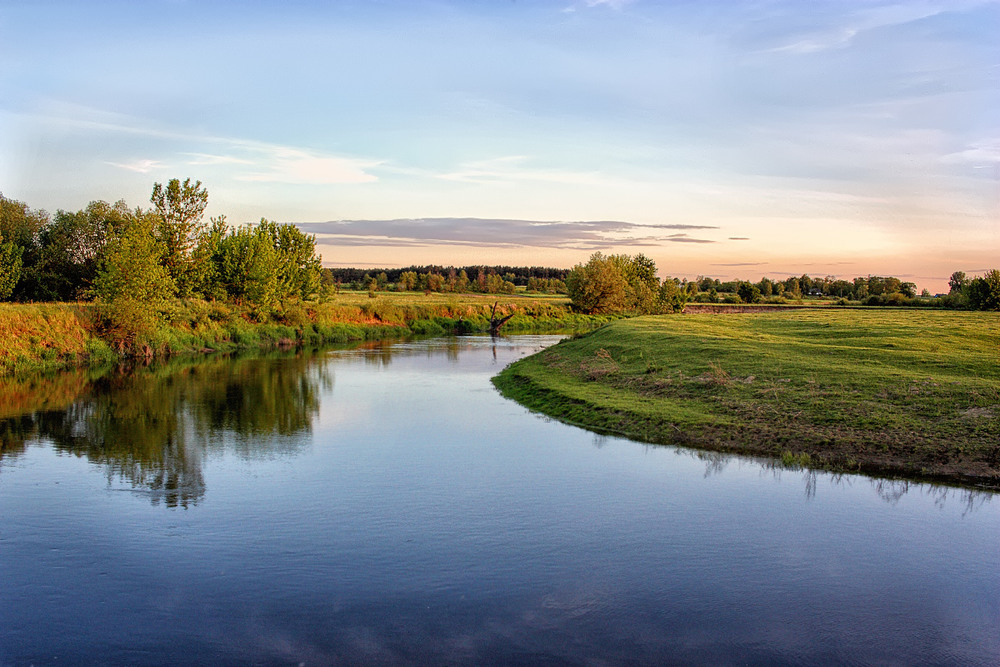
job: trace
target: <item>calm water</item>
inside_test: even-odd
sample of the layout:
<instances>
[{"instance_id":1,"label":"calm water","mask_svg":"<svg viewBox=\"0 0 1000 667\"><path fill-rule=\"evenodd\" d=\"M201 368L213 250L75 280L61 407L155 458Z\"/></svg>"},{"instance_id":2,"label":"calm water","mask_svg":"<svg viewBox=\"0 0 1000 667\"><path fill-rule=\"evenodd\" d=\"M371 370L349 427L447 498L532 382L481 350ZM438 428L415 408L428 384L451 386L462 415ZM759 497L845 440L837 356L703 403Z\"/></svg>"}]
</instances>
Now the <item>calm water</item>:
<instances>
[{"instance_id":1,"label":"calm water","mask_svg":"<svg viewBox=\"0 0 1000 667\"><path fill-rule=\"evenodd\" d=\"M282 357L180 363L89 379L84 372L2 388L0 411L0 664L290 664L818 664L998 664L1000 660L1000 500L993 494L773 468L767 462L649 446L594 434L539 417L497 395L488 379L510 361L555 341L534 335L492 342L487 338L442 339Z\"/></svg>"}]
</instances>

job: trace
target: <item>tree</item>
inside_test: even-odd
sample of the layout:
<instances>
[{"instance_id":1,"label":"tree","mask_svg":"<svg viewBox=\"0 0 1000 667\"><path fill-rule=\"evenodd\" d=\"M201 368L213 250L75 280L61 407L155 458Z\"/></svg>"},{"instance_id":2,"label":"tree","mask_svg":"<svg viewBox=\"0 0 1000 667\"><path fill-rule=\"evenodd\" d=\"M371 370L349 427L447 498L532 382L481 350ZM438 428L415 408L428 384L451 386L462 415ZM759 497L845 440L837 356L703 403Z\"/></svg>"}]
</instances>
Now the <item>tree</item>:
<instances>
[{"instance_id":1,"label":"tree","mask_svg":"<svg viewBox=\"0 0 1000 667\"><path fill-rule=\"evenodd\" d=\"M617 265L626 283L625 305L624 310L640 314L651 314L663 311L659 296L660 282L656 274L656 267L653 260L642 254L631 256L622 254L609 256L608 259Z\"/></svg>"},{"instance_id":2,"label":"tree","mask_svg":"<svg viewBox=\"0 0 1000 667\"><path fill-rule=\"evenodd\" d=\"M954 271L951 275L948 282L949 286L949 293L960 293L966 286L967 288L969 282L965 272L961 271Z\"/></svg>"},{"instance_id":3,"label":"tree","mask_svg":"<svg viewBox=\"0 0 1000 667\"><path fill-rule=\"evenodd\" d=\"M129 225L109 241L103 255L95 282L95 295L103 302L130 300L144 304L156 304L172 296L174 288L173 280L162 263L164 248L152 233L157 219L149 214L138 213Z\"/></svg>"},{"instance_id":4,"label":"tree","mask_svg":"<svg viewBox=\"0 0 1000 667\"><path fill-rule=\"evenodd\" d=\"M984 276L973 279L968 286L970 307L979 310L1000 310L1000 270L994 269L986 272Z\"/></svg>"},{"instance_id":5,"label":"tree","mask_svg":"<svg viewBox=\"0 0 1000 667\"><path fill-rule=\"evenodd\" d=\"M660 312L681 312L692 295L691 291L682 288L676 279L666 278L662 283L658 291L658 298L660 306Z\"/></svg>"},{"instance_id":6,"label":"tree","mask_svg":"<svg viewBox=\"0 0 1000 667\"><path fill-rule=\"evenodd\" d=\"M4 241L2 234L0 234L0 300L4 300L10 297L20 278L22 263L21 254L21 250L12 243Z\"/></svg>"},{"instance_id":7,"label":"tree","mask_svg":"<svg viewBox=\"0 0 1000 667\"><path fill-rule=\"evenodd\" d=\"M6 198L0 192L0 236L15 249L7 252L10 258L16 253L21 260L17 278L9 296L15 300L26 300L35 298L37 290L37 275L36 270L39 248L39 237L43 229L49 222L48 214L40 210L32 210L22 202ZM14 274L12 270L13 260L8 258L8 281Z\"/></svg>"},{"instance_id":8,"label":"tree","mask_svg":"<svg viewBox=\"0 0 1000 667\"><path fill-rule=\"evenodd\" d=\"M596 313L628 312L636 314L654 314L682 310L690 294L675 279L666 279L662 284L657 276L655 263L649 258L641 254L635 256L621 255L604 255L598 252L593 254L586 265L578 264L567 275L565 286L575 308L585 312Z\"/></svg>"},{"instance_id":9,"label":"tree","mask_svg":"<svg viewBox=\"0 0 1000 667\"><path fill-rule=\"evenodd\" d=\"M174 294L174 282L162 262L164 247L152 234L157 221L155 215L136 211L130 223L109 241L101 258L94 285L94 289L106 334L116 341L120 349L140 353L139 340L153 332L160 314L161 304Z\"/></svg>"},{"instance_id":10,"label":"tree","mask_svg":"<svg viewBox=\"0 0 1000 667\"><path fill-rule=\"evenodd\" d=\"M304 233L292 224L279 224L262 218L259 226L262 232L270 235L272 243L277 254L277 274L276 295L280 300L292 297L307 299L318 293L320 285L321 260L315 251L315 237ZM384 271L375 278L377 289L381 289L388 287L388 278Z\"/></svg>"},{"instance_id":11,"label":"tree","mask_svg":"<svg viewBox=\"0 0 1000 667\"><path fill-rule=\"evenodd\" d=\"M577 264L566 277L567 290L575 308L588 313L607 313L618 312L624 309L626 302L626 281L617 263L597 251L592 255L587 264Z\"/></svg>"},{"instance_id":12,"label":"tree","mask_svg":"<svg viewBox=\"0 0 1000 667\"><path fill-rule=\"evenodd\" d=\"M416 272L412 271L403 271L401 274L397 282L397 290L402 291L412 291L416 289L418 282L418 276Z\"/></svg>"},{"instance_id":13,"label":"tree","mask_svg":"<svg viewBox=\"0 0 1000 667\"><path fill-rule=\"evenodd\" d=\"M102 201L92 201L85 209L73 213L60 210L56 214L52 222L43 229L40 236L37 271L37 296L44 299L65 301L89 297L97 275L101 258L110 239L123 231L132 219L133 213L122 200L112 205Z\"/></svg>"},{"instance_id":14,"label":"tree","mask_svg":"<svg viewBox=\"0 0 1000 667\"><path fill-rule=\"evenodd\" d=\"M784 290L783 293L792 298L800 298L803 293L803 289L800 283L800 279L793 277L788 277L783 283Z\"/></svg>"},{"instance_id":15,"label":"tree","mask_svg":"<svg viewBox=\"0 0 1000 667\"><path fill-rule=\"evenodd\" d=\"M220 240L218 255L219 263L217 270L228 295L240 303L247 303L261 307L268 307L274 303L278 295L278 269L279 255L275 248L270 230L263 224L259 226L249 225L241 226Z\"/></svg>"},{"instance_id":16,"label":"tree","mask_svg":"<svg viewBox=\"0 0 1000 667\"><path fill-rule=\"evenodd\" d=\"M194 252L198 262L202 264L204 268L199 273L200 281L196 290L206 299L226 299L227 291L221 273L221 245L228 232L228 227L225 215L211 218L208 228L201 234Z\"/></svg>"},{"instance_id":17,"label":"tree","mask_svg":"<svg viewBox=\"0 0 1000 667\"><path fill-rule=\"evenodd\" d=\"M157 238L165 247L164 264L176 285L179 296L190 296L201 279L198 273L205 268L201 258L195 257L193 252L203 231L202 219L208 202L208 193L199 180L192 184L189 178L182 183L177 179L171 179L166 186L155 182L150 200L159 219L155 232Z\"/></svg>"},{"instance_id":18,"label":"tree","mask_svg":"<svg viewBox=\"0 0 1000 667\"><path fill-rule=\"evenodd\" d=\"M761 293L759 288L755 285L746 281L742 281L738 287L737 294L744 303L759 303L761 300Z\"/></svg>"}]
</instances>

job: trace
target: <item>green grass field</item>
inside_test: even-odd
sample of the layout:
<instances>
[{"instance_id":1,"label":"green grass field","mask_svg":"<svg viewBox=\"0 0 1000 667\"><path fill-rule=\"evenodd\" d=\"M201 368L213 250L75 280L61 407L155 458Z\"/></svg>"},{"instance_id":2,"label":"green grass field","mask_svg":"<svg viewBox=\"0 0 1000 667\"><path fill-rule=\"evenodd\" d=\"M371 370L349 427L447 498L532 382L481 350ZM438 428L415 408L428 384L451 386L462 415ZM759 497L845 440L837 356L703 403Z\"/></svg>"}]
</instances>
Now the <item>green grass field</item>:
<instances>
[{"instance_id":1,"label":"green grass field","mask_svg":"<svg viewBox=\"0 0 1000 667\"><path fill-rule=\"evenodd\" d=\"M781 458L786 464L962 482L1000 488L1000 313L885 310L808 310L755 314L704 314L650 317L618 321L514 363L493 380L504 394L539 412L590 428L655 443L674 444Z\"/></svg>"}]
</instances>

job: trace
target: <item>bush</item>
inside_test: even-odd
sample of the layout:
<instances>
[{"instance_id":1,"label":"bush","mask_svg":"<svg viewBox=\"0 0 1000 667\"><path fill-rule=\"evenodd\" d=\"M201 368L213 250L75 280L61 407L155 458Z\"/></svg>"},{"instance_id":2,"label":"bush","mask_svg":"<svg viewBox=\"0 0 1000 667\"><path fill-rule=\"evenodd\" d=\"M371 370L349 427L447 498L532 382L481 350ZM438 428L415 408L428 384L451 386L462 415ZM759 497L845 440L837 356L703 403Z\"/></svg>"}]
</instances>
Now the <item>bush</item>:
<instances>
[{"instance_id":1,"label":"bush","mask_svg":"<svg viewBox=\"0 0 1000 667\"><path fill-rule=\"evenodd\" d=\"M974 309L981 310L1000 310L1000 270L995 269L985 272L983 277L975 278L969 283L968 292L969 305Z\"/></svg>"},{"instance_id":2,"label":"bush","mask_svg":"<svg viewBox=\"0 0 1000 667\"><path fill-rule=\"evenodd\" d=\"M759 303L762 297L760 290L757 286L747 281L742 281L739 286L737 292L738 295L743 302L748 304Z\"/></svg>"},{"instance_id":3,"label":"bush","mask_svg":"<svg viewBox=\"0 0 1000 667\"><path fill-rule=\"evenodd\" d=\"M415 334L420 335L444 335L447 331L439 323L433 320L424 319L420 319L412 322L409 326L410 330Z\"/></svg>"}]
</instances>

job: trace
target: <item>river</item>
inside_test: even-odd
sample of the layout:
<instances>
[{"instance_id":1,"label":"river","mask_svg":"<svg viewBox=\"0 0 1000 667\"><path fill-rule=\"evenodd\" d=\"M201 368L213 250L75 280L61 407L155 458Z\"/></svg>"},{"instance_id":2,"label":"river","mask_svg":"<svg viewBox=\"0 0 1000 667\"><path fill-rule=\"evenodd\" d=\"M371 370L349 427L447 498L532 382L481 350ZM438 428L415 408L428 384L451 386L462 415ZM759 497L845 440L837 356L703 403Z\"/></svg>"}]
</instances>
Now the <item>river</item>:
<instances>
[{"instance_id":1,"label":"river","mask_svg":"<svg viewBox=\"0 0 1000 667\"><path fill-rule=\"evenodd\" d=\"M595 434L538 416L499 396L489 379L509 362L555 342L552 336L446 338L369 345L361 348L168 363L105 373L79 371L0 386L0 665L652 664L996 664L1000 653L1000 498L989 492L781 468L773 462L644 444Z\"/></svg>"}]
</instances>

